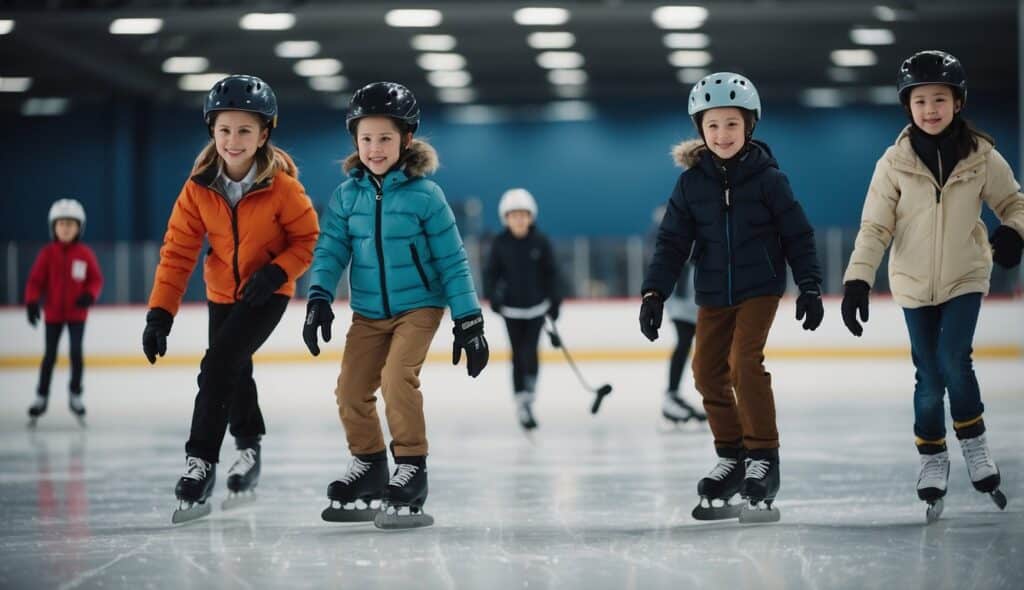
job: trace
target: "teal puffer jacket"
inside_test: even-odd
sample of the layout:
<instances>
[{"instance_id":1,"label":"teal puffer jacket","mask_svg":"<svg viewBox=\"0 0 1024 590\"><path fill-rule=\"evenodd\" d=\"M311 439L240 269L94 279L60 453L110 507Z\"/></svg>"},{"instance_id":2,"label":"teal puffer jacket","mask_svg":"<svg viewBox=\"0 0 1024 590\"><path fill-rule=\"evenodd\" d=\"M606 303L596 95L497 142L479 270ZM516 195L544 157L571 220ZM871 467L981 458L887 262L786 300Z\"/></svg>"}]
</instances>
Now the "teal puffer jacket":
<instances>
[{"instance_id":1,"label":"teal puffer jacket","mask_svg":"<svg viewBox=\"0 0 1024 590\"><path fill-rule=\"evenodd\" d=\"M437 170L438 160L435 150L422 140L413 140L402 170L394 170L379 180L360 166L357 153L349 156L344 165L349 178L335 190L321 218L321 231L314 253L308 298L333 301L341 275L350 263L351 308L358 314L373 319L389 318L417 308L450 306L453 319L481 313L463 244L452 212L440 187L424 177Z\"/></svg>"}]
</instances>

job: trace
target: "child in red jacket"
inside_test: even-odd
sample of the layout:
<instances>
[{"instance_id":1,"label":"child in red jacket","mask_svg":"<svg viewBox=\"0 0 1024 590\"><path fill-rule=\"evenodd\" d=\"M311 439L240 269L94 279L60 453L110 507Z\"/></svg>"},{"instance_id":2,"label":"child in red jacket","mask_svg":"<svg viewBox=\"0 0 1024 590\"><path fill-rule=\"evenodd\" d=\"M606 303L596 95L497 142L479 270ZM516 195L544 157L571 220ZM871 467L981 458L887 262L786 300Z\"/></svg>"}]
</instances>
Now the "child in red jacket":
<instances>
[{"instance_id":1,"label":"child in red jacket","mask_svg":"<svg viewBox=\"0 0 1024 590\"><path fill-rule=\"evenodd\" d=\"M76 199L59 199L50 207L48 218L52 241L41 250L32 268L25 291L25 298L29 323L34 327L40 318L40 297L45 299L44 315L46 346L41 365L36 399L28 410L31 426L47 409L50 383L60 337L66 323L70 336L70 351L71 371L69 408L81 421L86 411L81 399L83 366L82 341L89 306L96 301L102 288L103 278L93 250L79 241L84 231L86 216L83 206Z\"/></svg>"}]
</instances>

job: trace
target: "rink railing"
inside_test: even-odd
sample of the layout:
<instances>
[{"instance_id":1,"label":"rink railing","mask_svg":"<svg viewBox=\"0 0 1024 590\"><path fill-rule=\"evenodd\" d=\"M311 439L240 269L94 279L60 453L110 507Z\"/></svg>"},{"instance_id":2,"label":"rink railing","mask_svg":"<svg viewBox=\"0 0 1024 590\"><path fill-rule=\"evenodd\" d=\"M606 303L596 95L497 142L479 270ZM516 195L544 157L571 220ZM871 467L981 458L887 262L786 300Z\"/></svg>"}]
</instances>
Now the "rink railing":
<instances>
[{"instance_id":1,"label":"rink railing","mask_svg":"<svg viewBox=\"0 0 1024 590\"><path fill-rule=\"evenodd\" d=\"M611 237L579 237L552 239L567 295L572 298L614 298L638 296L646 262L652 253L653 241L641 236ZM146 302L152 285L154 270L159 260L159 243L154 241L130 242L89 242L96 253L107 282L98 303L129 304ZM834 295L842 293L842 275L853 247L856 229L835 227L817 231L816 236L820 262L823 272L825 293ZM0 274L0 290L3 305L20 305L31 265L44 242L8 242L5 247ZM1012 271L996 267L992 275L991 293L999 295L1020 294L1024 280L1023 265ZM465 243L476 285L480 285L482 265L486 262L492 236L466 236ZM206 299L200 270L192 274L185 295L186 302L200 302ZM884 259L874 289L877 294L889 291ZM348 297L347 278L343 278L338 287L338 298ZM299 279L297 294L306 293L307 275Z\"/></svg>"}]
</instances>

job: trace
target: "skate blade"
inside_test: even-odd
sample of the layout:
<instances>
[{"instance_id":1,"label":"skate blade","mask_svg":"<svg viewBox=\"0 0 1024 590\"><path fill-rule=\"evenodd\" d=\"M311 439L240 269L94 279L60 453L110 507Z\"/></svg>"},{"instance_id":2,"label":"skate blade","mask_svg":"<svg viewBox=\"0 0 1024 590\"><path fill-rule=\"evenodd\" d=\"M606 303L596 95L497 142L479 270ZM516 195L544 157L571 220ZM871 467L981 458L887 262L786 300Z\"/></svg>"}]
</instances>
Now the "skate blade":
<instances>
[{"instance_id":1,"label":"skate blade","mask_svg":"<svg viewBox=\"0 0 1024 590\"><path fill-rule=\"evenodd\" d=\"M246 506L255 503L257 499L255 492L250 491L248 492L232 492L222 501L221 506L222 510L230 510Z\"/></svg>"},{"instance_id":2,"label":"skate blade","mask_svg":"<svg viewBox=\"0 0 1024 590\"><path fill-rule=\"evenodd\" d=\"M757 504L749 503L742 507L739 517L739 523L746 524L773 523L779 521L781 517L780 511L769 504Z\"/></svg>"},{"instance_id":3,"label":"skate blade","mask_svg":"<svg viewBox=\"0 0 1024 590\"><path fill-rule=\"evenodd\" d=\"M993 501L1000 510L1005 510L1008 501L1005 495L998 489L988 493Z\"/></svg>"},{"instance_id":4,"label":"skate blade","mask_svg":"<svg viewBox=\"0 0 1024 590\"><path fill-rule=\"evenodd\" d=\"M386 512L378 512L373 522L376 528L387 530L398 530L418 528L432 526L434 523L434 518L430 515L421 512L413 514L402 514Z\"/></svg>"},{"instance_id":5,"label":"skate blade","mask_svg":"<svg viewBox=\"0 0 1024 590\"><path fill-rule=\"evenodd\" d=\"M944 508L944 504L943 499L940 498L930 503L926 511L926 520L927 524L931 524L939 520Z\"/></svg>"},{"instance_id":6,"label":"skate blade","mask_svg":"<svg viewBox=\"0 0 1024 590\"><path fill-rule=\"evenodd\" d=\"M717 507L706 507L699 505L693 509L691 514L694 519L702 521L711 521L732 519L740 516L742 509L742 505L736 505L728 504L728 505Z\"/></svg>"},{"instance_id":7,"label":"skate blade","mask_svg":"<svg viewBox=\"0 0 1024 590\"><path fill-rule=\"evenodd\" d=\"M180 524L192 521L211 514L212 506L208 503L201 504L193 504L186 508L180 508L174 511L172 518L172 524Z\"/></svg>"},{"instance_id":8,"label":"skate blade","mask_svg":"<svg viewBox=\"0 0 1024 590\"><path fill-rule=\"evenodd\" d=\"M28 422L27 425L28 428L33 429L37 427L38 422L38 418L34 417L30 417Z\"/></svg>"},{"instance_id":9,"label":"skate blade","mask_svg":"<svg viewBox=\"0 0 1024 590\"><path fill-rule=\"evenodd\" d=\"M380 512L379 510L369 509L345 509L341 508L327 507L322 511L321 515L322 521L340 523L365 522L372 522Z\"/></svg>"}]
</instances>

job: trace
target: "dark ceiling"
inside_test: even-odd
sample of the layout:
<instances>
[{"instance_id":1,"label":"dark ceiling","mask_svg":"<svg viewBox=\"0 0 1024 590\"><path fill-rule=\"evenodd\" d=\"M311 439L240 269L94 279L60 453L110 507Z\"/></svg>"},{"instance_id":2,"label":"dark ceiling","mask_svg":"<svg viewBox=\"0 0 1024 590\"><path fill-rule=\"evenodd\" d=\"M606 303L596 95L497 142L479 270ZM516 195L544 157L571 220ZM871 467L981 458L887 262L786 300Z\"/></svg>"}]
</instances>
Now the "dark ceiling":
<instances>
[{"instance_id":1,"label":"dark ceiling","mask_svg":"<svg viewBox=\"0 0 1024 590\"><path fill-rule=\"evenodd\" d=\"M0 37L0 78L32 77L28 92L0 92L0 109L17 109L27 97L64 97L76 102L102 101L129 95L161 103L191 103L199 94L179 89L179 75L162 72L164 60L175 55L207 57L210 72L253 73L269 81L283 101L343 103L351 88L376 79L394 79L408 84L425 103L439 100L439 94L418 64L410 39L420 33L452 35L457 42L453 51L464 57L477 104L539 104L571 95L594 101L651 100L684 95L688 88L669 61L663 31L652 22L652 10L665 3L621 1L525 4L499 1L394 2L308 1L277 2L206 1L0 0L0 19L14 20L13 31ZM892 87L899 62L917 49L942 48L962 58L973 91L1017 93L1018 23L1016 0L944 0L890 3L888 9L878 9L879 0L792 1L701 1L709 13L703 25L692 31L707 34L712 61L704 69L740 71L752 78L764 95L778 98L799 97L808 88L843 88L865 100L875 87ZM565 92L553 87L525 39L533 31L568 31L576 37L571 49L583 55L587 84ZM347 89L337 92L317 91L293 69L296 59L275 56L276 43L289 40L316 40L320 45L318 56L340 59ZM442 24L429 28L395 28L385 24L385 13L392 8L429 8L442 11ZM529 5L568 8L569 21L558 26L523 26L513 21L514 10ZM293 28L281 31L241 30L238 19L247 12L290 12L296 16ZM149 35L112 35L107 31L112 19L123 17L157 17L165 20L160 31ZM836 72L829 55L834 49L874 50L878 64ZM894 44L868 47L853 44L849 33L853 27L885 28L893 32Z\"/></svg>"}]
</instances>

